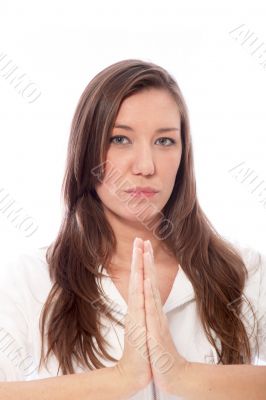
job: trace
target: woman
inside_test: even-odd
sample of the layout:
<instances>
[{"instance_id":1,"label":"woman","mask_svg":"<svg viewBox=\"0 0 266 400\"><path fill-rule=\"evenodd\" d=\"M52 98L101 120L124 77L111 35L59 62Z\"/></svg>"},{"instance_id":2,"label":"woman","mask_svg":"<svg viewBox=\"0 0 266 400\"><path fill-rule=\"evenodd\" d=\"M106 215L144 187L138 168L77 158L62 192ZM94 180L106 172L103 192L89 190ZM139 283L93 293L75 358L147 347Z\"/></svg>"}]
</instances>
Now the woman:
<instances>
[{"instance_id":1,"label":"woman","mask_svg":"<svg viewBox=\"0 0 266 400\"><path fill-rule=\"evenodd\" d=\"M35 254L22 256L8 268L3 268L0 291L2 330L13 338L22 353L28 351L32 363L26 364L27 354L14 366L15 353L8 357L6 351L2 351L1 359L2 381L16 381L0 383L0 398L38 399L50 398L57 399L102 399L143 398L235 399L266 398L266 367L255 365L255 356L266 361L266 258L256 251L224 239L215 230L200 207L197 196L187 107L178 84L164 68L149 62L131 59L115 63L97 74L86 87L79 101L72 123L63 189L65 207L63 220L56 240L47 248L39 249Z\"/></svg>"}]
</instances>

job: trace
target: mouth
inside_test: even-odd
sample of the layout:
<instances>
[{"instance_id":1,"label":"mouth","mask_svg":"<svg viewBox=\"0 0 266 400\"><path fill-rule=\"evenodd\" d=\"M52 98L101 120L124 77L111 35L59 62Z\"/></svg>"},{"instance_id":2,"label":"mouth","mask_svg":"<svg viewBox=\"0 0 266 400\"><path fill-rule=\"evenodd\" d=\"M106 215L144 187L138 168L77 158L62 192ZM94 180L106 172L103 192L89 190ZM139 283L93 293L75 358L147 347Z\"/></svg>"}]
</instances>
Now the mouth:
<instances>
[{"instance_id":1,"label":"mouth","mask_svg":"<svg viewBox=\"0 0 266 400\"><path fill-rule=\"evenodd\" d=\"M126 192L131 195L129 196L136 197L145 197L149 198L154 196L158 194L158 192L150 191L129 191L131 192Z\"/></svg>"}]
</instances>

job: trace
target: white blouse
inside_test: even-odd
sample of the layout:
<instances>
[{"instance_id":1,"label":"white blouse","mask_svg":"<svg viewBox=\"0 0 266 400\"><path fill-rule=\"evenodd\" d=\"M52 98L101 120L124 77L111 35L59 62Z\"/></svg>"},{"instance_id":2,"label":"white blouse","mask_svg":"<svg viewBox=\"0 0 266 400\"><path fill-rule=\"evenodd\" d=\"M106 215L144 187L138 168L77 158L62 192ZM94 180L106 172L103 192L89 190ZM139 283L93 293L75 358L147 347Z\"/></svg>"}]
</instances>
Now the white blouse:
<instances>
[{"instance_id":1,"label":"white blouse","mask_svg":"<svg viewBox=\"0 0 266 400\"><path fill-rule=\"evenodd\" d=\"M46 378L56 376L58 371L58 361L53 355L49 359L47 370L44 366L38 374L38 365L40 357L41 341L39 327L39 319L42 308L52 286L45 257L47 248L45 247L10 258L9 262L0 266L0 381L30 380ZM167 316L169 324L169 328L177 350L183 357L192 362L217 363L218 359L215 348L208 341L196 311L195 293L192 285L180 266L169 295L163 309ZM258 321L256 328L252 333L253 323L252 315L245 306L242 312L244 323L251 335L252 364L257 365L266 363L266 256L248 246L243 246L238 242L234 242L240 250L249 272L249 276L245 286L244 292L254 307ZM109 321L102 315L101 320L105 325L103 333L110 345L108 352L119 360L123 354L124 331L122 327ZM105 276L100 282L105 293L111 301L113 314L121 320L127 313L127 305L104 267ZM164 400L180 399L180 397L171 396L159 391L151 381L150 384L131 398L135 400L153 399ZM84 367L75 364L75 372L89 371ZM101 358L102 363L107 367L116 363ZM257 336L259 347L259 354L255 354L255 336ZM216 335L212 332L217 344L220 348ZM62 374L60 369L58 375Z\"/></svg>"}]
</instances>

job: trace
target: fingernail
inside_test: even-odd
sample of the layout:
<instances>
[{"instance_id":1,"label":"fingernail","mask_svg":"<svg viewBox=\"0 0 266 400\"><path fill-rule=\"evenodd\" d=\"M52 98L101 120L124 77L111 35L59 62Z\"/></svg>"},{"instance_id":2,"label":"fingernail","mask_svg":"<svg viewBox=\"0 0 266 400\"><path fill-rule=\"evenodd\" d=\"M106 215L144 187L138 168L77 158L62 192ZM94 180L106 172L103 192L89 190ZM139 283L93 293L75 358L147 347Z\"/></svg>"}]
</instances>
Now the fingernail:
<instances>
[{"instance_id":1,"label":"fingernail","mask_svg":"<svg viewBox=\"0 0 266 400\"><path fill-rule=\"evenodd\" d=\"M134 272L134 278L133 276L134 285L135 289L138 285L138 273L136 272Z\"/></svg>"},{"instance_id":2,"label":"fingernail","mask_svg":"<svg viewBox=\"0 0 266 400\"><path fill-rule=\"evenodd\" d=\"M150 252L152 253L152 246L150 240L146 241L148 242L148 247Z\"/></svg>"}]
</instances>

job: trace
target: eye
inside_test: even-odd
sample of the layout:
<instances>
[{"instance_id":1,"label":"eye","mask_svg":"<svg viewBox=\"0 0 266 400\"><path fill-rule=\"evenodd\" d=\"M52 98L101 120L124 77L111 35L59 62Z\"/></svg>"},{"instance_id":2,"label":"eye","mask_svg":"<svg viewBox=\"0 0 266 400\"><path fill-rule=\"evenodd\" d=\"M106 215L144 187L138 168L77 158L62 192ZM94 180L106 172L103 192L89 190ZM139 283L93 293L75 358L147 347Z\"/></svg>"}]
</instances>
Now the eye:
<instances>
[{"instance_id":1,"label":"eye","mask_svg":"<svg viewBox=\"0 0 266 400\"><path fill-rule=\"evenodd\" d=\"M162 138L157 139L160 140L166 140L170 141L171 144L175 144L177 142L175 140L171 138L164 137ZM168 146L169 145L165 146L168 147Z\"/></svg>"},{"instance_id":2,"label":"eye","mask_svg":"<svg viewBox=\"0 0 266 400\"><path fill-rule=\"evenodd\" d=\"M109 142L112 143L119 144L123 144L122 141L123 140L117 140L120 139L127 139L126 136L120 135L116 135L111 137ZM169 147L172 143L172 145L176 143L176 141L174 139L166 137L161 137L163 138L156 139L158 140L156 141L161 140L159 141L166 140L170 141L170 145L165 145L162 147ZM116 140L118 141L115 141Z\"/></svg>"},{"instance_id":3,"label":"eye","mask_svg":"<svg viewBox=\"0 0 266 400\"><path fill-rule=\"evenodd\" d=\"M111 137L109 142L112 143L113 143L115 139L121 138L125 138L127 137L120 135L115 136ZM122 144L121 141L117 141L119 142L114 142L117 144Z\"/></svg>"}]
</instances>

